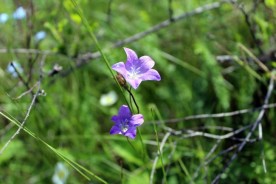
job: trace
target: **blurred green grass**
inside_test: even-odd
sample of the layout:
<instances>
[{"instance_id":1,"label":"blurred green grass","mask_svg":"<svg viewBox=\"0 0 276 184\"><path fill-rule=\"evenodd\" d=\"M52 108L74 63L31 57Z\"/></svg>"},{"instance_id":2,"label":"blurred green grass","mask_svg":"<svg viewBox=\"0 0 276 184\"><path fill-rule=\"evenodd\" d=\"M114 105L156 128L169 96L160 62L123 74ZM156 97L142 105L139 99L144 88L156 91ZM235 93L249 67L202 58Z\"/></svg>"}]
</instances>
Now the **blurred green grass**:
<instances>
[{"instance_id":1,"label":"blurred green grass","mask_svg":"<svg viewBox=\"0 0 276 184\"><path fill-rule=\"evenodd\" d=\"M230 4L225 4L217 9L200 14L178 22L168 27L137 41L123 46L136 50L139 56L150 55L156 62L155 68L160 72L162 78L161 82L144 82L139 89L133 92L146 122L140 128L148 156L144 160L141 155L143 149L138 138L131 142L137 151L135 151L123 136L109 136L109 131L112 125L111 116L117 113L119 106L125 102L101 57L79 68L75 68L74 59L79 54L97 51L86 29L82 24L70 0L58 1L35 1L17 2L6 0L0 8L0 13L4 12L10 15L21 4L31 13L31 2L34 8L31 18L18 21L11 18L5 23L0 24L1 33L0 48L26 48L28 35L32 37L29 47L55 52L47 57L43 69L45 73L42 83L42 88L48 95L39 97L39 101L34 107L25 125L49 144L61 151L66 156L75 161L110 183L148 183L153 162L158 150L153 125L149 122L155 119L150 109L156 105L162 119L176 118L194 114L222 112L260 106L266 92L265 81L268 77L259 71L256 65L250 65L262 78L262 83L245 69L235 62L228 64L234 68L234 72L223 74L228 66L221 65L215 60L215 56L223 54L249 56L238 47L239 43L251 48L253 43L243 16L239 10ZM120 0L112 1L110 20L107 15L108 1L84 1L78 1L102 48L106 48L115 42L147 29L168 18L168 1L124 1ZM28 134L21 132L0 157L0 180L6 183L50 183L57 162L62 160L55 154ZM269 110L263 124L264 144L268 173L264 174L260 157L261 143L249 144L223 176L222 182L241 183L271 183L276 179L275 156L273 146L276 142L274 137L276 128L273 124L275 114L274 110ZM163 155L167 178L167 183L189 183L194 173L216 141L201 137L185 139L178 136L171 136L165 145ZM7 63L15 60L21 64L24 70L23 77L27 79L29 71L29 54L1 53L0 72L0 99L1 111L8 112L19 121L23 120L31 99L29 94L17 100L12 99L26 91L26 87L17 79L6 72ZM275 6L267 7L261 4L252 16L260 30L257 35L263 41L262 46L268 53L272 48L269 39L275 35ZM241 116L219 119L211 119L195 120L168 125L175 129L181 129L209 125L229 126L236 129L255 121L256 114L246 114ZM225 160L221 156L200 172L194 183L209 183L221 169ZM188 1L173 0L174 15L178 15L214 1ZM1 148L17 129L1 116ZM114 105L107 107L101 106L99 102L100 96L114 89L119 96L119 100ZM125 60L126 56L122 48L107 50L105 54L111 64ZM72 72L64 77L57 75L49 78L46 73L51 70L55 63L63 67L63 71L74 68ZM70 167L68 183L89 183L86 179ZM38 56L34 65L31 86L39 79L39 62L42 56ZM155 183L161 183L163 178L162 165L159 159L154 178ZM40 30L45 30L48 35L37 46L33 36ZM216 153L230 146L234 141L228 140L220 144ZM160 142L166 133L162 125L158 125L157 130ZM180 60L182 65L176 63L164 56L164 52ZM247 11L252 6L252 2L248 0L243 2ZM203 74L198 75L184 65L196 68ZM254 54L258 54L257 48L251 50ZM270 102L275 100L275 93ZM99 182L92 178L92 183ZM214 131L216 135L222 132Z\"/></svg>"}]
</instances>

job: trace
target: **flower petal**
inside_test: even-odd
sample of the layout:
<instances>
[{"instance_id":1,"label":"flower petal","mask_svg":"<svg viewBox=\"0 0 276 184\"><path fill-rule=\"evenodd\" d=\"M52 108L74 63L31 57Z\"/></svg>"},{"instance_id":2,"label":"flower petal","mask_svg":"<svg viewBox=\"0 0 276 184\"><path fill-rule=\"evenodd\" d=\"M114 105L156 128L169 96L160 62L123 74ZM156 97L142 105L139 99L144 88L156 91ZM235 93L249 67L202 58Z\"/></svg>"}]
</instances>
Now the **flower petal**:
<instances>
[{"instance_id":1,"label":"flower petal","mask_svg":"<svg viewBox=\"0 0 276 184\"><path fill-rule=\"evenodd\" d=\"M143 56L139 58L140 64L139 63L139 68L136 69L139 70L140 75L142 73L148 72L147 71L149 70L153 67L155 63L151 58L152 57L147 56Z\"/></svg>"},{"instance_id":2,"label":"flower petal","mask_svg":"<svg viewBox=\"0 0 276 184\"><path fill-rule=\"evenodd\" d=\"M112 116L111 120L115 123L115 124L120 123L120 117L116 115Z\"/></svg>"},{"instance_id":3,"label":"flower petal","mask_svg":"<svg viewBox=\"0 0 276 184\"><path fill-rule=\"evenodd\" d=\"M138 56L137 56L136 52L131 49L127 48L124 47L125 52L127 56L127 62L131 62L137 60L138 60Z\"/></svg>"},{"instance_id":4,"label":"flower petal","mask_svg":"<svg viewBox=\"0 0 276 184\"><path fill-rule=\"evenodd\" d=\"M133 115L131 118L129 123L131 124L129 125L132 125L136 127L141 125L142 123L143 125L144 119L142 114L135 114L137 115Z\"/></svg>"},{"instance_id":5,"label":"flower petal","mask_svg":"<svg viewBox=\"0 0 276 184\"><path fill-rule=\"evenodd\" d=\"M127 58L125 65L126 70L130 72L133 72L131 71L135 70L135 68L139 67L139 60L137 54L135 53L136 52L128 48L124 48L125 52L126 52Z\"/></svg>"},{"instance_id":6,"label":"flower petal","mask_svg":"<svg viewBox=\"0 0 276 184\"><path fill-rule=\"evenodd\" d=\"M128 119L130 119L132 115L130 110L128 106L126 105L122 105L119 110L118 115L119 118L123 120Z\"/></svg>"},{"instance_id":7,"label":"flower petal","mask_svg":"<svg viewBox=\"0 0 276 184\"><path fill-rule=\"evenodd\" d=\"M150 69L150 70L140 76L140 79L145 80L151 80L160 81L161 79L160 74L154 69Z\"/></svg>"},{"instance_id":8,"label":"flower petal","mask_svg":"<svg viewBox=\"0 0 276 184\"><path fill-rule=\"evenodd\" d=\"M124 133L124 135L132 139L134 139L136 136L136 127L131 127L127 130L128 131Z\"/></svg>"},{"instance_id":9,"label":"flower petal","mask_svg":"<svg viewBox=\"0 0 276 184\"><path fill-rule=\"evenodd\" d=\"M111 136L113 134L121 134L121 130L119 126L114 125L114 127L113 125L110 131Z\"/></svg>"},{"instance_id":10,"label":"flower petal","mask_svg":"<svg viewBox=\"0 0 276 184\"><path fill-rule=\"evenodd\" d=\"M119 62L117 63L113 65L112 64L112 69L123 75L125 77L127 73L125 66L126 65L122 62Z\"/></svg>"},{"instance_id":11,"label":"flower petal","mask_svg":"<svg viewBox=\"0 0 276 184\"><path fill-rule=\"evenodd\" d=\"M135 89L137 89L140 84L142 81L141 79L132 79L128 77L127 76L126 81Z\"/></svg>"}]
</instances>

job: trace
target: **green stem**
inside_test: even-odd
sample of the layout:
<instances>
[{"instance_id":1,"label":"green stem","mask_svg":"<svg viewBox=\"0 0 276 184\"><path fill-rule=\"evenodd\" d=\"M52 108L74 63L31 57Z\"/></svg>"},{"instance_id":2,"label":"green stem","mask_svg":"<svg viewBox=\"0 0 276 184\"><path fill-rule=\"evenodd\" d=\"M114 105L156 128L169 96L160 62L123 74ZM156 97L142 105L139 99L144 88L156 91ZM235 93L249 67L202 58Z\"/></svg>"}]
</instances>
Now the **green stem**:
<instances>
[{"instance_id":1,"label":"green stem","mask_svg":"<svg viewBox=\"0 0 276 184\"><path fill-rule=\"evenodd\" d=\"M76 10L80 17L89 34L96 46L102 57L103 58L106 65L113 78L116 82L120 89L123 95L125 100L129 107L129 104L127 100L125 94L124 96L123 90L115 76L107 59L101 48L99 43L93 32L93 31L89 25L88 21L87 20L83 14L83 13L79 6L75 0L71 0L72 4L75 6Z\"/></svg>"},{"instance_id":2,"label":"green stem","mask_svg":"<svg viewBox=\"0 0 276 184\"><path fill-rule=\"evenodd\" d=\"M164 176L164 180L166 184L167 183L166 176L166 174L164 166L163 157L163 153L160 148L160 144L158 136L157 128L155 123L153 123L155 135L157 143L158 149L159 155L160 153L160 158L162 167L162 171ZM152 108L151 110L153 119L154 119L154 114Z\"/></svg>"},{"instance_id":3,"label":"green stem","mask_svg":"<svg viewBox=\"0 0 276 184\"><path fill-rule=\"evenodd\" d=\"M140 141L142 148L142 156L144 162L145 160L145 147L142 137L141 133L138 127L137 129Z\"/></svg>"},{"instance_id":4,"label":"green stem","mask_svg":"<svg viewBox=\"0 0 276 184\"><path fill-rule=\"evenodd\" d=\"M133 145L130 141L128 137L126 137L128 142L131 146L136 153L137 151Z\"/></svg>"}]
</instances>

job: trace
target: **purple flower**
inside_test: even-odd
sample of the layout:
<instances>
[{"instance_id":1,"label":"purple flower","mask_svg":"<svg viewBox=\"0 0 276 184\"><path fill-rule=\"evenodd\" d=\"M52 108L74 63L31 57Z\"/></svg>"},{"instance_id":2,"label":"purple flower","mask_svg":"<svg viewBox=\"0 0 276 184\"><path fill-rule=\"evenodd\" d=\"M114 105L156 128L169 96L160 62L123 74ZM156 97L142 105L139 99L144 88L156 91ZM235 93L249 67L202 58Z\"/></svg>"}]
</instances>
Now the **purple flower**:
<instances>
[{"instance_id":1,"label":"purple flower","mask_svg":"<svg viewBox=\"0 0 276 184\"><path fill-rule=\"evenodd\" d=\"M128 48L124 48L125 51L127 56L127 60L126 63L120 62L113 65L112 68L114 70L121 74L130 85L135 89L137 89L141 82L144 81L149 80L153 80L160 81L161 79L160 75L159 74L156 70L152 69L155 63L149 56L143 56L139 58L138 57L134 51Z\"/></svg>"},{"instance_id":2,"label":"purple flower","mask_svg":"<svg viewBox=\"0 0 276 184\"><path fill-rule=\"evenodd\" d=\"M136 136L136 127L140 126L144 121L143 116L142 114L138 114L132 115L132 114L128 106L126 105L122 105L119 110L118 115L113 116L111 119L114 123L114 124L110 131L110 134L120 134L128 137L132 139L134 139Z\"/></svg>"}]
</instances>

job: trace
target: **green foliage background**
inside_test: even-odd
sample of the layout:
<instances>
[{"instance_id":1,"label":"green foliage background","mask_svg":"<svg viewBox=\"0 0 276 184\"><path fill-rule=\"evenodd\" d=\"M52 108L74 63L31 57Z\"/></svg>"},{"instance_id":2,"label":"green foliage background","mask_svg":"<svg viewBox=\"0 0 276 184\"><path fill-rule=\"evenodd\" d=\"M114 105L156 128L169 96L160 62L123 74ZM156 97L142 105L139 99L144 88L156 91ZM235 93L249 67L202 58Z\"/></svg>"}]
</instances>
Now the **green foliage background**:
<instances>
[{"instance_id":1,"label":"green foliage background","mask_svg":"<svg viewBox=\"0 0 276 184\"><path fill-rule=\"evenodd\" d=\"M33 48L52 52L47 56L43 69L45 75L41 85L47 96L39 96L39 100L32 110L25 126L69 159L78 163L109 183L148 183L153 162L158 150L154 129L152 121L183 117L196 114L217 113L261 106L267 90L269 75L253 63L242 65L234 61L221 65L215 58L219 55L237 55L243 59L250 57L241 45L257 56L261 56L256 49L243 15L238 8L230 4L224 4L219 8L199 14L172 24L168 27L124 46L135 50L139 56L150 55L156 62L155 67L160 73L162 78L161 82L143 82L139 89L133 92L146 121L140 128L147 156L142 155L143 149L138 138L129 143L125 137L108 135L112 124L110 117L116 114L120 105L125 103L124 98L101 57L90 61L81 67L76 67L76 59L80 54L98 51L70 0L56 1L51 0L23 1L4 0L0 7L0 12L11 14L20 4L30 12L33 5L33 13L29 18L18 21L10 19L5 23L0 24L0 48L14 49L19 48ZM111 4L111 16L107 16L109 0L90 1L77 1L99 42L102 49L110 47L113 43L143 31L169 18L167 1L150 0L146 1L134 0L130 1L114 0ZM52 151L28 134L22 131L11 143L0 157L0 181L7 183L50 183L56 163L63 160ZM170 136L163 150L163 163L165 167L167 183L210 183L222 169L224 164L233 152L220 156L204 168L200 169L197 179L192 179L195 172L216 141L205 137L184 138L180 136ZM264 138L262 142L249 143L222 177L222 183L273 183L276 179L276 164L275 145L276 141L275 110L270 108L263 119L263 132ZM8 63L16 59L24 69L23 77L27 79L29 71L29 54L16 54L11 51L0 53L0 110L10 115L19 121L23 120L32 97L28 94L17 100L13 99L27 90L20 80L5 72ZM251 20L255 25L257 38L261 41L260 45L267 54L275 48L275 31L276 1L267 0L260 3L255 12L250 14ZM219 119L208 119L183 121L173 124L157 124L158 137L160 142L166 133L165 125L177 130L207 126L225 126L237 129L254 122L259 112L255 112L238 116ZM210 0L172 0L172 7L175 16L190 11L200 6L214 2ZM18 128L1 116L0 132L1 148ZM103 51L111 65L127 58L121 46L120 48L105 50ZM99 104L100 96L114 89L120 97L117 103L110 107L104 107ZM90 183L71 167L67 183ZM70 75L46 76L55 64L61 65L64 71L71 70ZM34 85L39 78L39 63L42 55L37 55L30 86ZM161 183L164 178L161 160L158 161L153 183ZM34 40L34 33L44 29L47 33L47 37L37 45ZM236 143L232 140L225 140L220 144L216 154ZM240 1L247 12L251 9L254 2L249 0ZM264 173L261 156L262 145L264 150L268 173ZM265 65L272 70L274 60ZM210 129L210 133L219 134L224 132ZM275 103L275 91L269 101ZM95 178L91 177L91 183L100 183ZM27 45L28 36L31 37L31 44ZM131 144L135 147L134 151Z\"/></svg>"}]
</instances>

